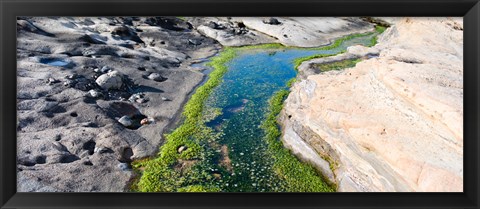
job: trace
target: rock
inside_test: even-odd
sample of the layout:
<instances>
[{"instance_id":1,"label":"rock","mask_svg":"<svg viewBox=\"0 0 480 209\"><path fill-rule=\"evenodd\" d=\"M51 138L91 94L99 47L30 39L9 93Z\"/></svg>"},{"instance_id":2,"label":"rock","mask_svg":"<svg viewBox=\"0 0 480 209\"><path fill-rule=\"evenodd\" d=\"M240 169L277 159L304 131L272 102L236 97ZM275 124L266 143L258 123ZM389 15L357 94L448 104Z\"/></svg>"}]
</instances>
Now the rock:
<instances>
[{"instance_id":1,"label":"rock","mask_svg":"<svg viewBox=\"0 0 480 209\"><path fill-rule=\"evenodd\" d=\"M94 122L85 122L80 125L83 127L98 127L96 123Z\"/></svg>"},{"instance_id":2,"label":"rock","mask_svg":"<svg viewBox=\"0 0 480 209\"><path fill-rule=\"evenodd\" d=\"M121 124L126 127L129 127L133 125L133 122L131 118L127 116L124 116L122 117L117 121Z\"/></svg>"},{"instance_id":3,"label":"rock","mask_svg":"<svg viewBox=\"0 0 480 209\"><path fill-rule=\"evenodd\" d=\"M346 18L334 17L280 17L274 18L281 24L268 24L271 18L267 19L259 17L234 17L235 21L241 22L250 29L263 33L276 38L278 42L287 46L310 47L315 47L330 44L333 40L349 34L360 33L371 31L374 29L373 24L367 22L357 17ZM272 19L272 23L276 23L276 21Z\"/></svg>"},{"instance_id":4,"label":"rock","mask_svg":"<svg viewBox=\"0 0 480 209\"><path fill-rule=\"evenodd\" d=\"M278 21L278 19L271 17L269 19L263 20L263 23L273 25L279 25L282 23Z\"/></svg>"},{"instance_id":5,"label":"rock","mask_svg":"<svg viewBox=\"0 0 480 209\"><path fill-rule=\"evenodd\" d=\"M150 124L150 120L147 118L145 118L141 120L140 123L141 125L145 125Z\"/></svg>"},{"instance_id":6,"label":"rock","mask_svg":"<svg viewBox=\"0 0 480 209\"><path fill-rule=\"evenodd\" d=\"M185 146L180 146L177 150L178 153L181 153L187 149L187 147Z\"/></svg>"},{"instance_id":7,"label":"rock","mask_svg":"<svg viewBox=\"0 0 480 209\"><path fill-rule=\"evenodd\" d=\"M17 23L17 29L20 30L26 31L39 34L42 35L52 37L56 36L55 35L51 33L49 33L41 29L30 22L26 20L18 20Z\"/></svg>"},{"instance_id":8,"label":"rock","mask_svg":"<svg viewBox=\"0 0 480 209\"><path fill-rule=\"evenodd\" d=\"M225 29L225 26L218 24L215 22L211 21L206 25L209 27L213 29L221 30Z\"/></svg>"},{"instance_id":9,"label":"rock","mask_svg":"<svg viewBox=\"0 0 480 209\"><path fill-rule=\"evenodd\" d=\"M89 156L89 151L87 150L83 151L79 156L80 158L84 158Z\"/></svg>"},{"instance_id":10,"label":"rock","mask_svg":"<svg viewBox=\"0 0 480 209\"><path fill-rule=\"evenodd\" d=\"M127 162L127 159L117 160L122 154L121 148L130 146L135 155L134 159L140 159L155 155L165 139L161 137L179 117L184 104L192 90L201 82L204 76L185 65L179 66L187 59L196 60L214 55L221 46L216 41L203 36L194 28L184 32L163 29L157 26L149 26L141 25L146 17L133 18L133 25L127 27L149 42L157 43L154 47L144 47L134 41L134 37L111 35L112 29L128 22L115 17L20 17L17 21L18 68L17 91L18 114L17 159L27 159L17 164L17 192L124 192L130 179L135 175L131 168L124 172L116 166L121 162ZM134 132L130 129L140 125L141 115L122 106L115 108L110 107L116 103L126 103L132 107L136 105L129 102L119 102L121 98L129 98L133 92L144 92L157 97L150 99L148 105L141 105L141 111L160 118L155 125L146 125ZM106 90L97 85L96 79L104 73L100 71L104 65L122 73L123 84L119 90ZM46 66L37 59L43 57L76 62L71 68ZM173 81L159 83L144 79L138 66L143 66L148 73L156 72ZM125 128L115 122L124 115L138 118L133 127ZM175 101L164 103L161 99L163 90L176 97ZM91 99L89 91L93 90L104 94L105 99ZM195 47L186 43L188 39L198 39L202 44ZM57 78L60 82L51 86L47 86L48 78ZM42 28L52 34L49 38L37 30ZM64 76L77 73L80 78L69 79ZM94 140L96 144L93 148L85 145L90 140ZM189 27L179 21L178 27ZM66 81L71 88L67 88L62 85ZM73 116L73 111L77 112L77 117ZM109 26L110 21L116 26ZM147 119L151 124L154 119ZM43 164L42 156L46 157Z\"/></svg>"},{"instance_id":11,"label":"rock","mask_svg":"<svg viewBox=\"0 0 480 209\"><path fill-rule=\"evenodd\" d=\"M157 73L151 73L148 77L148 79L153 80L159 82L165 81L166 79L159 74Z\"/></svg>"},{"instance_id":12,"label":"rock","mask_svg":"<svg viewBox=\"0 0 480 209\"><path fill-rule=\"evenodd\" d=\"M76 83L76 81L72 80L66 80L63 84L64 86L69 87L73 87Z\"/></svg>"},{"instance_id":13,"label":"rock","mask_svg":"<svg viewBox=\"0 0 480 209\"><path fill-rule=\"evenodd\" d=\"M138 93L131 95L128 100L131 102L144 103L148 102L149 100L146 98L145 98L143 93Z\"/></svg>"},{"instance_id":14,"label":"rock","mask_svg":"<svg viewBox=\"0 0 480 209\"><path fill-rule=\"evenodd\" d=\"M197 26L197 30L204 35L212 38L216 40L221 44L225 46L237 46L254 45L268 43L274 43L278 41L275 39L262 33L258 33L257 31L250 31L249 33L239 36L235 34L242 33L242 29L235 26L230 23L222 21L221 22L219 17L217 23L219 25L225 25L225 29L215 29L206 25L209 23L201 23ZM214 26L211 23L210 26Z\"/></svg>"},{"instance_id":15,"label":"rock","mask_svg":"<svg viewBox=\"0 0 480 209\"><path fill-rule=\"evenodd\" d=\"M131 102L134 102L138 99L144 98L144 94L140 93L135 93L137 94L132 94L129 98L128 100Z\"/></svg>"},{"instance_id":16,"label":"rock","mask_svg":"<svg viewBox=\"0 0 480 209\"><path fill-rule=\"evenodd\" d=\"M141 104L144 103L148 102L148 100L144 98L140 98L134 101L136 101L136 102Z\"/></svg>"},{"instance_id":17,"label":"rock","mask_svg":"<svg viewBox=\"0 0 480 209\"><path fill-rule=\"evenodd\" d=\"M95 147L94 149L94 153L98 153L101 154L111 152L111 149L104 147Z\"/></svg>"},{"instance_id":18,"label":"rock","mask_svg":"<svg viewBox=\"0 0 480 209\"><path fill-rule=\"evenodd\" d=\"M72 74L68 75L64 78L71 80L73 80L77 78L79 76L76 74Z\"/></svg>"},{"instance_id":19,"label":"rock","mask_svg":"<svg viewBox=\"0 0 480 209\"><path fill-rule=\"evenodd\" d=\"M118 71L111 71L110 73L104 74L100 76L96 79L96 83L102 88L106 90L114 89L118 89L122 87L123 83L122 76Z\"/></svg>"},{"instance_id":20,"label":"rock","mask_svg":"<svg viewBox=\"0 0 480 209\"><path fill-rule=\"evenodd\" d=\"M133 35L133 31L132 33L131 29L126 26L118 26L120 27L116 27L112 30L111 34L113 35L117 35L123 37L127 37Z\"/></svg>"},{"instance_id":21,"label":"rock","mask_svg":"<svg viewBox=\"0 0 480 209\"><path fill-rule=\"evenodd\" d=\"M145 24L146 23L151 26L160 26L160 27L168 30L177 31L182 31L189 27L185 22L172 17L150 17L145 20Z\"/></svg>"},{"instance_id":22,"label":"rock","mask_svg":"<svg viewBox=\"0 0 480 209\"><path fill-rule=\"evenodd\" d=\"M378 56L380 52L378 49L370 47L366 47L361 45L355 45L347 48L347 52L354 55L358 57L373 56Z\"/></svg>"},{"instance_id":23,"label":"rock","mask_svg":"<svg viewBox=\"0 0 480 209\"><path fill-rule=\"evenodd\" d=\"M197 45L201 45L201 42L199 40L195 39L188 39L188 43L192 45L199 46Z\"/></svg>"},{"instance_id":24,"label":"rock","mask_svg":"<svg viewBox=\"0 0 480 209\"><path fill-rule=\"evenodd\" d=\"M301 158L307 154L305 146L316 152L304 160L318 160L321 164L322 156L327 156L334 169L334 179L340 192L402 192L406 191L429 192L463 192L463 185L463 67L463 32L453 29L454 22L459 25L463 25L462 18L397 18L393 23L378 39L379 43L371 50L379 50L379 57L360 61L355 67L335 72L328 72L309 76L297 82L293 86L280 115L283 131L282 141L287 144L303 146L291 146L292 152ZM360 55L368 54L370 50L362 47L352 47L347 51Z\"/></svg>"},{"instance_id":25,"label":"rock","mask_svg":"<svg viewBox=\"0 0 480 209\"><path fill-rule=\"evenodd\" d=\"M125 171L129 170L129 164L125 163L119 163L117 166L120 170Z\"/></svg>"},{"instance_id":26,"label":"rock","mask_svg":"<svg viewBox=\"0 0 480 209\"><path fill-rule=\"evenodd\" d=\"M111 69L111 68L107 66L103 66L100 70L101 73L108 73Z\"/></svg>"},{"instance_id":27,"label":"rock","mask_svg":"<svg viewBox=\"0 0 480 209\"><path fill-rule=\"evenodd\" d=\"M100 92L96 90L93 89L88 92L88 96L92 98L98 98L104 95Z\"/></svg>"},{"instance_id":28,"label":"rock","mask_svg":"<svg viewBox=\"0 0 480 209\"><path fill-rule=\"evenodd\" d=\"M47 80L47 84L50 85L57 83L61 82L60 81L54 78L48 78Z\"/></svg>"}]
</instances>

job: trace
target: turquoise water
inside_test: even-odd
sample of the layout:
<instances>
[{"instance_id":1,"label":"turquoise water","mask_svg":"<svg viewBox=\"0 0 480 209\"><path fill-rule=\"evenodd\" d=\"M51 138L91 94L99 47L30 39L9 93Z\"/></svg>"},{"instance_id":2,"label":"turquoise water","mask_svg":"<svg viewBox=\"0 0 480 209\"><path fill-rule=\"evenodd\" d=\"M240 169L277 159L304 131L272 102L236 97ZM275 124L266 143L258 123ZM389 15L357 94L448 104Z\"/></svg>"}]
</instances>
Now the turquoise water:
<instances>
[{"instance_id":1,"label":"turquoise water","mask_svg":"<svg viewBox=\"0 0 480 209\"><path fill-rule=\"evenodd\" d=\"M238 55L234 59L227 63L228 71L224 76L222 83L213 90L205 104L205 111L220 109L222 114L205 124L221 134L220 144L227 146L231 164L229 171L218 184L223 191L238 192L268 192L285 190L283 182L277 177L272 168L273 161L267 150L267 144L263 139L265 134L260 126L265 118L269 106L268 101L277 91L287 88L287 82L296 76L296 72L294 68L294 60L300 58L318 54L336 54L350 46L358 44L367 45L375 34L368 36L356 38L346 41L336 48L332 50L304 49L289 48L281 49L240 49Z\"/></svg>"}]
</instances>

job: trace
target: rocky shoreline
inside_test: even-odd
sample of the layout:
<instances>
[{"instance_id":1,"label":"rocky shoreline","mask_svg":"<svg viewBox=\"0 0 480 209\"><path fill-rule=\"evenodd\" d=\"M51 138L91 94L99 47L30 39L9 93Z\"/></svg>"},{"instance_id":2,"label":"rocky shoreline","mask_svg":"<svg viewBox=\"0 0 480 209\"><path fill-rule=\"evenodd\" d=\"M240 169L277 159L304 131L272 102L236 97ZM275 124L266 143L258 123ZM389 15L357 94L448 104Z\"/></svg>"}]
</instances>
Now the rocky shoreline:
<instances>
[{"instance_id":1,"label":"rocky shoreline","mask_svg":"<svg viewBox=\"0 0 480 209\"><path fill-rule=\"evenodd\" d=\"M340 191L462 191L463 173L463 23L461 18L375 18L366 20L359 18L214 17L109 17L87 18L51 17L26 17L17 19L17 107L18 117L17 180L19 192L124 192L135 175L131 162L155 156L165 141L164 136L178 125L185 104L198 86L207 78L203 68L192 65L215 55L225 47L277 43L287 46L306 47L324 46L345 35L372 31L374 24L392 24L378 39L378 44L372 47L352 46L343 54L305 61L299 67L298 81L294 83L279 118L283 133L282 141L296 156L313 165ZM322 71L322 67L342 60L358 60L357 66L342 70Z\"/></svg>"},{"instance_id":2,"label":"rocky shoreline","mask_svg":"<svg viewBox=\"0 0 480 209\"><path fill-rule=\"evenodd\" d=\"M349 47L347 52L333 57L321 58L303 62L299 68L299 81L294 84L279 118L283 131L282 142L300 158L314 165L333 183L337 185L337 191L352 192L394 191L443 192L461 192L463 187L463 47L463 23L461 18L381 18L382 22L387 22L393 25L379 37L379 43L371 48L356 46ZM354 67L338 71L319 72L318 65L360 57L366 57Z\"/></svg>"},{"instance_id":3,"label":"rocky shoreline","mask_svg":"<svg viewBox=\"0 0 480 209\"><path fill-rule=\"evenodd\" d=\"M155 155L163 141L163 133L171 129L179 119L179 113L192 91L205 77L201 70L190 67L190 62L214 55L222 47L215 41L205 37L195 31L186 23L176 18L23 18L18 20L18 133L18 191L125 191L127 183L133 175L129 162Z\"/></svg>"},{"instance_id":4,"label":"rocky shoreline","mask_svg":"<svg viewBox=\"0 0 480 209\"><path fill-rule=\"evenodd\" d=\"M345 34L372 30L372 25L357 18L219 18L125 17L74 18L68 17L20 17L17 21L17 101L18 119L17 180L19 192L115 192L128 191L127 185L134 175L130 162L155 155L164 141L163 134L167 133L178 124L183 106L193 91L206 78L201 69L190 65L216 54L223 46L253 45L263 43L279 43L296 46L311 46L324 45ZM307 27L297 27L298 31L283 31L289 27L313 24L322 28L321 35L314 36L315 31ZM279 27L278 31L267 32L270 27ZM290 42L301 38L302 42Z\"/></svg>"}]
</instances>

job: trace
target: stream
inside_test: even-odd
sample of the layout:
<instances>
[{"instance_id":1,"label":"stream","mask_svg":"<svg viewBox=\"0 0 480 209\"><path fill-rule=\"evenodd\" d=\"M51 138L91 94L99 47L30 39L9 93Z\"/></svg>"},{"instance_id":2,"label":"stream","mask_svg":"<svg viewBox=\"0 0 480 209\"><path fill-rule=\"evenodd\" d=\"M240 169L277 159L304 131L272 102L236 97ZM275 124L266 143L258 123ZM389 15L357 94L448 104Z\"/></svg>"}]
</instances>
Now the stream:
<instances>
[{"instance_id":1,"label":"stream","mask_svg":"<svg viewBox=\"0 0 480 209\"><path fill-rule=\"evenodd\" d=\"M211 93L205 103L205 111L221 111L218 116L208 121L206 125L221 135L219 142L224 148L223 152L227 151L229 158L229 168L231 175L225 175L217 185L227 192L261 192L284 191L284 183L272 169L273 163L272 156L268 154L268 146L264 139L265 132L261 127L269 107L268 101L277 91L288 88L286 83L297 75L294 66L294 59L319 54L336 54L344 50L349 46L359 44L368 45L375 34L355 38L343 42L339 47L329 50L289 48L277 49L238 49L236 57L226 63L228 70L223 77L223 81Z\"/></svg>"}]
</instances>

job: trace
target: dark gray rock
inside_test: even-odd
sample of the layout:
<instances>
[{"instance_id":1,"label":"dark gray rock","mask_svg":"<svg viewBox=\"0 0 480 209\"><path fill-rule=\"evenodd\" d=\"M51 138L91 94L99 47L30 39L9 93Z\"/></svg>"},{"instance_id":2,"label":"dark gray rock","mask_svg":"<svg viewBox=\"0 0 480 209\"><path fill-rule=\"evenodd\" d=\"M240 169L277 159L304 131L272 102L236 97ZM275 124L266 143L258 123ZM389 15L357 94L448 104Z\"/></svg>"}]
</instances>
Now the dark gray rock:
<instances>
[{"instance_id":1,"label":"dark gray rock","mask_svg":"<svg viewBox=\"0 0 480 209\"><path fill-rule=\"evenodd\" d=\"M121 124L126 127L129 127L133 125L133 123L132 119L128 116L124 116L122 117L117 121Z\"/></svg>"},{"instance_id":2,"label":"dark gray rock","mask_svg":"<svg viewBox=\"0 0 480 209\"><path fill-rule=\"evenodd\" d=\"M273 25L279 25L282 23L278 21L278 19L271 17L269 19L263 20L263 23Z\"/></svg>"},{"instance_id":3,"label":"dark gray rock","mask_svg":"<svg viewBox=\"0 0 480 209\"><path fill-rule=\"evenodd\" d=\"M188 39L188 43L192 45L199 46L197 45L201 45L201 44L200 40L196 39Z\"/></svg>"}]
</instances>

